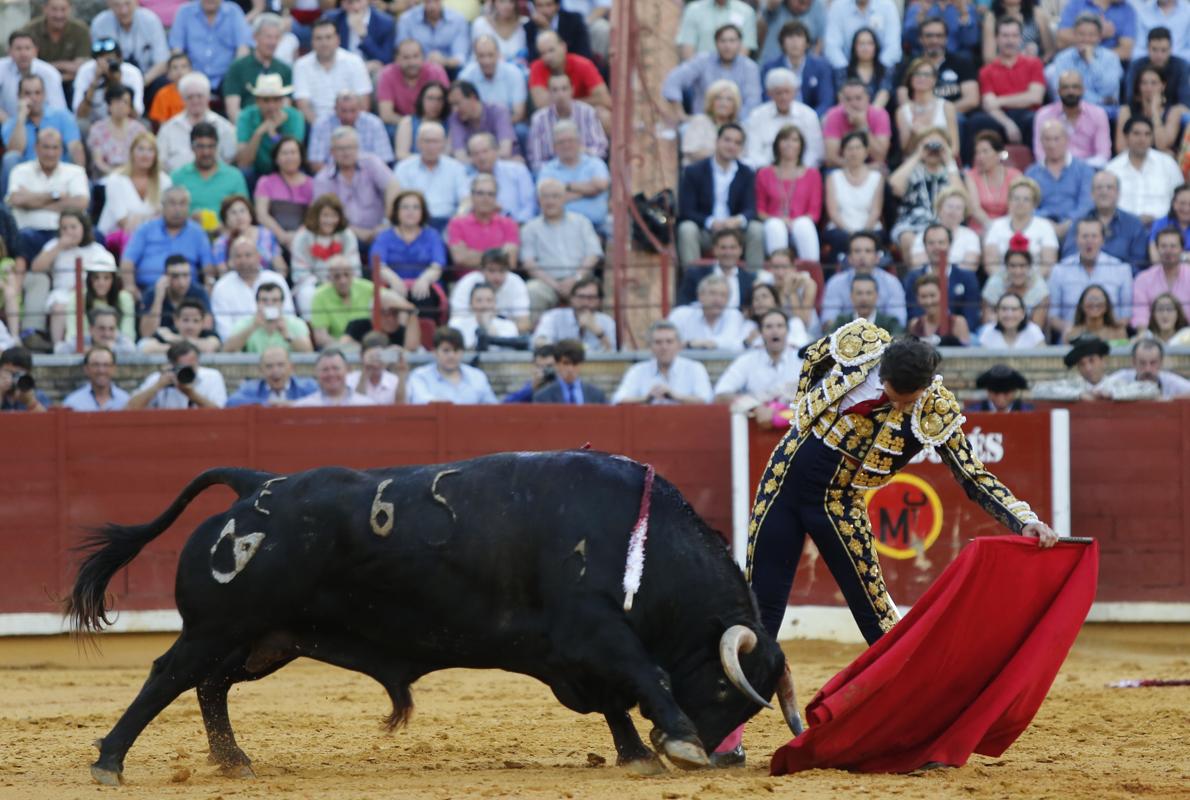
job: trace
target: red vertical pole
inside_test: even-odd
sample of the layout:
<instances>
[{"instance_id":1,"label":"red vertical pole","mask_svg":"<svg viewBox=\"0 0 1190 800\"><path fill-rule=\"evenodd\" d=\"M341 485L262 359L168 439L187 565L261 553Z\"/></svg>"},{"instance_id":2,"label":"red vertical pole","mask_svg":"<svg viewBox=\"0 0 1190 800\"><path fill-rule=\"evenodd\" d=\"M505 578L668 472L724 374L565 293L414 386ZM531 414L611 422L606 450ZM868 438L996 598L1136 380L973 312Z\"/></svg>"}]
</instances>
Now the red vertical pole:
<instances>
[{"instance_id":1,"label":"red vertical pole","mask_svg":"<svg viewBox=\"0 0 1190 800\"><path fill-rule=\"evenodd\" d=\"M948 272L949 250L939 258L939 262L936 268L941 298L939 330L940 335L949 334L951 330L950 321L948 286Z\"/></svg>"},{"instance_id":2,"label":"red vertical pole","mask_svg":"<svg viewBox=\"0 0 1190 800\"><path fill-rule=\"evenodd\" d=\"M373 330L380 330L381 326L382 309L381 304L381 267L379 255L373 252L370 257L371 263L371 272L373 287L372 326Z\"/></svg>"},{"instance_id":3,"label":"red vertical pole","mask_svg":"<svg viewBox=\"0 0 1190 800\"><path fill-rule=\"evenodd\" d=\"M611 93L613 100L610 160L612 176L611 207L613 226L610 251L613 280L614 303L613 312L617 334L617 341L624 342L627 266L632 223L627 209L632 200L630 162L630 149L632 129L633 97L632 69L635 55L632 46L635 5L634 0L618 0L612 7L611 78Z\"/></svg>"},{"instance_id":4,"label":"red vertical pole","mask_svg":"<svg viewBox=\"0 0 1190 800\"><path fill-rule=\"evenodd\" d=\"M75 258L75 311L76 333L76 353L82 353L85 348L85 342L83 322L84 318L85 290L83 264L81 256Z\"/></svg>"}]
</instances>

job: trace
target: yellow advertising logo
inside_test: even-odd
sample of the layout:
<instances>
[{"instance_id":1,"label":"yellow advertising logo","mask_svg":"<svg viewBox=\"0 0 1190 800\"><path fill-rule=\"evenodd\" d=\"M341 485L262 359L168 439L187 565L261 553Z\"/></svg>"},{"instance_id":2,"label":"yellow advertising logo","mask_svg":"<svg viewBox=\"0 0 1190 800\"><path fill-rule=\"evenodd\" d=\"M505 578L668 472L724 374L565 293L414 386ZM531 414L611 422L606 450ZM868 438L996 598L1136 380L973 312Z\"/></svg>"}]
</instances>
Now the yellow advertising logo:
<instances>
[{"instance_id":1,"label":"yellow advertising logo","mask_svg":"<svg viewBox=\"0 0 1190 800\"><path fill-rule=\"evenodd\" d=\"M883 556L898 559L910 559L929 549L939 537L943 523L943 508L939 496L929 483L917 476L903 473L895 475L889 483L880 488L868 491L865 495L865 502L871 522L877 551Z\"/></svg>"}]
</instances>

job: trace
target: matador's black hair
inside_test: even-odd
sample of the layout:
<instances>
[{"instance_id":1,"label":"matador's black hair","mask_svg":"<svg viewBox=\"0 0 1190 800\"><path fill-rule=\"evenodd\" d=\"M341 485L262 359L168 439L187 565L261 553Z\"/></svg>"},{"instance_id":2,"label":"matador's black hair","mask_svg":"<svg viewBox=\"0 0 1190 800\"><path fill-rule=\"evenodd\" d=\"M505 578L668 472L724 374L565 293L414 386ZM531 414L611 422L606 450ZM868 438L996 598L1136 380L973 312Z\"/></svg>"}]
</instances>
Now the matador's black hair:
<instances>
[{"instance_id":1,"label":"matador's black hair","mask_svg":"<svg viewBox=\"0 0 1190 800\"><path fill-rule=\"evenodd\" d=\"M899 393L910 394L928 386L932 381L941 357L935 348L927 342L911 337L905 337L892 342L885 350L880 367L880 378L888 382Z\"/></svg>"}]
</instances>

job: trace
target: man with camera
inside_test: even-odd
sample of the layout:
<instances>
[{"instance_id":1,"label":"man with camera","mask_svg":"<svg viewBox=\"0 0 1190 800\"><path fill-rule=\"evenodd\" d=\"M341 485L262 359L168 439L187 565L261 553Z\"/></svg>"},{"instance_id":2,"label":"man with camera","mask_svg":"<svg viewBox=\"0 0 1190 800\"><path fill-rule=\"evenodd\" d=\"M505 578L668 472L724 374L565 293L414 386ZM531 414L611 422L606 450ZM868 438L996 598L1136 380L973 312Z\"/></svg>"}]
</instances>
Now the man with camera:
<instances>
[{"instance_id":1,"label":"man with camera","mask_svg":"<svg viewBox=\"0 0 1190 800\"><path fill-rule=\"evenodd\" d=\"M306 323L292 314L285 314L283 308L284 295L283 288L275 283L261 283L256 290L257 313L251 318L242 321L224 343L223 352L261 353L272 347L280 347L291 352L311 352L313 348Z\"/></svg>"},{"instance_id":2,"label":"man with camera","mask_svg":"<svg viewBox=\"0 0 1190 800\"><path fill-rule=\"evenodd\" d=\"M103 345L94 345L85 352L83 362L83 370L88 382L64 398L62 402L63 407L82 412L111 411L121 410L127 406L129 399L129 394L113 382L112 378L116 363L115 352Z\"/></svg>"},{"instance_id":3,"label":"man with camera","mask_svg":"<svg viewBox=\"0 0 1190 800\"><path fill-rule=\"evenodd\" d=\"M150 409L222 408L226 403L227 396L223 377L216 369L199 366L199 351L191 342L185 341L172 345L166 355L169 363L156 375L149 374L128 402L127 408L131 410Z\"/></svg>"},{"instance_id":4,"label":"man with camera","mask_svg":"<svg viewBox=\"0 0 1190 800\"><path fill-rule=\"evenodd\" d=\"M73 88L73 105L77 119L85 127L108 116L105 93L110 86L123 85L132 91L132 104L137 117L144 115L144 79L141 70L123 60L119 45L114 38L103 38L95 41L91 49L92 58L80 66Z\"/></svg>"},{"instance_id":5,"label":"man with camera","mask_svg":"<svg viewBox=\"0 0 1190 800\"><path fill-rule=\"evenodd\" d=\"M15 411L44 412L49 408L49 399L37 389L32 374L32 353L24 347L17 346L0 353L0 412Z\"/></svg>"}]
</instances>

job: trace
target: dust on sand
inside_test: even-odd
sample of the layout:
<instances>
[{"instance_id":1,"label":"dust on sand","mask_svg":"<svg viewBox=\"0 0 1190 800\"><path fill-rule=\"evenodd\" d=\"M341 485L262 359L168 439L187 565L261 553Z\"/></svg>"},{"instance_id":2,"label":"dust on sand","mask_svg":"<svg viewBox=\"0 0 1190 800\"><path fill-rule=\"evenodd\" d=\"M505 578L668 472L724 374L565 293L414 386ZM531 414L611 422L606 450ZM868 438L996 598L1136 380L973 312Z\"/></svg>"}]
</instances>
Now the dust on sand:
<instances>
[{"instance_id":1,"label":"dust on sand","mask_svg":"<svg viewBox=\"0 0 1190 800\"><path fill-rule=\"evenodd\" d=\"M600 716L579 716L561 707L544 686L527 678L498 672L450 671L429 676L414 686L416 709L409 727L390 736L379 730L388 705L381 687L361 675L303 660L264 680L234 687L229 706L240 744L254 761L257 780L223 778L206 761L206 740L193 691L178 699L149 725L127 757L123 790L93 786L87 768L96 756L90 742L106 733L134 697L152 661L173 641L171 635L104 636L101 655L83 655L64 637L0 640L0 797L24 800L94 798L97 792L117 792L121 798L253 798L306 797L330 800L382 797L665 798L845 797L900 798L1114 798L1190 796L1190 688L1107 689L1105 683L1126 677L1190 677L1190 626L1086 626L1032 726L1000 759L975 756L967 766L908 776L816 771L779 779L767 776L767 757L789 737L778 714L763 713L748 728L749 766L739 769L639 778L615 767L610 737ZM859 652L859 647L825 642L795 642L788 645L802 702Z\"/></svg>"}]
</instances>

